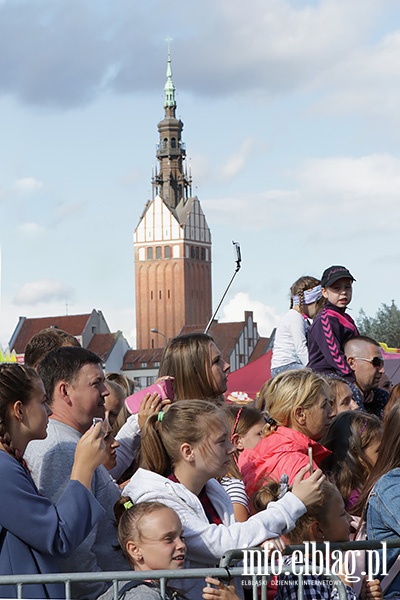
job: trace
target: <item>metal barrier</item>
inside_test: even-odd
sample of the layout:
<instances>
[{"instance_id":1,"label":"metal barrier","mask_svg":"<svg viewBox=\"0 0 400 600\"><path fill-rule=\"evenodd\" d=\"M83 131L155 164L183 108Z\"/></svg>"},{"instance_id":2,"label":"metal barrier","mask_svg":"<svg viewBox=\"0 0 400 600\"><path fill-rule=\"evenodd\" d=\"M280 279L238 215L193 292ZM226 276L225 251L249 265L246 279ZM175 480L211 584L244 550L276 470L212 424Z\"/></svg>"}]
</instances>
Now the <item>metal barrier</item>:
<instances>
[{"instance_id":1,"label":"metal barrier","mask_svg":"<svg viewBox=\"0 0 400 600\"><path fill-rule=\"evenodd\" d=\"M221 558L219 567L212 568L147 571L128 571L85 573L64 573L25 575L16 575L0 576L0 585L15 585L17 589L17 599L23 599L23 586L30 584L63 583L65 587L65 600L72 600L71 591L71 584L75 582L111 582L113 593L113 600L118 599L119 582L150 580L160 580L161 597L165 599L167 579L203 579L208 576L217 578L223 581L235 577L244 578L244 566L231 566L242 560L245 552L262 550L260 547L232 550L224 554ZM330 550L375 550L382 549L381 541L367 540L354 542L330 543ZM267 600L267 585L272 575L245 575L251 583L253 599ZM327 572L322 575L337 586L340 600L347 600L347 595L345 587L338 576ZM299 580L298 599L303 600L303 575L295 572L289 566L285 564L285 573L291 571ZM291 554L295 551L304 552L305 545L286 546L284 555ZM400 548L400 538L385 540L387 548ZM315 544L316 550L325 550L325 544Z\"/></svg>"}]
</instances>

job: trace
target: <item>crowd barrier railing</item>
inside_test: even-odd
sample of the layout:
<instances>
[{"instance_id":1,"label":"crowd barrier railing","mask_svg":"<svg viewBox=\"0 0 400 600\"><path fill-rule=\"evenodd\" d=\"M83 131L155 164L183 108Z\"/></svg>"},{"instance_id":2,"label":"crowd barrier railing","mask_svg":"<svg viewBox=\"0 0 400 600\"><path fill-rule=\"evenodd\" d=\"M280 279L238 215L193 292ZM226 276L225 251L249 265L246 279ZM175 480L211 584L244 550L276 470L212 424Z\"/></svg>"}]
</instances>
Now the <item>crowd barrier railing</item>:
<instances>
[{"instance_id":1,"label":"crowd barrier railing","mask_svg":"<svg viewBox=\"0 0 400 600\"><path fill-rule=\"evenodd\" d=\"M161 597L165 600L167 580L196 579L211 576L226 582L233 577L244 579L244 566L237 563L251 552L256 552L263 557L263 549L259 547L238 549L228 551L221 558L219 567L210 567L191 569L144 571L116 571L89 573L64 573L25 575L14 575L0 576L0 586L7 585L15 585L17 589L17 599L24 599L23 591L24 585L33 584L60 583L64 584L66 600L74 600L71 594L71 585L76 582L111 582L113 593L113 600L118 600L118 593L122 585L129 581L139 581L147 579L160 582ZM245 579L249 582L254 600L267 600L267 585L272 576L258 573L251 575L246 575ZM349 550L382 550L382 541L368 540L354 542L339 542L331 543L329 547L331 551L338 550L345 552ZM347 593L344 585L338 576L326 571L323 575L337 587L340 600L347 600ZM285 565L284 572L291 571L298 579L298 600L304 600L303 574L293 571L290 566ZM387 548L400 548L400 537L385 540ZM285 554L291 554L295 551L304 552L305 545L292 545L286 547ZM316 544L314 549L324 551L325 544Z\"/></svg>"}]
</instances>

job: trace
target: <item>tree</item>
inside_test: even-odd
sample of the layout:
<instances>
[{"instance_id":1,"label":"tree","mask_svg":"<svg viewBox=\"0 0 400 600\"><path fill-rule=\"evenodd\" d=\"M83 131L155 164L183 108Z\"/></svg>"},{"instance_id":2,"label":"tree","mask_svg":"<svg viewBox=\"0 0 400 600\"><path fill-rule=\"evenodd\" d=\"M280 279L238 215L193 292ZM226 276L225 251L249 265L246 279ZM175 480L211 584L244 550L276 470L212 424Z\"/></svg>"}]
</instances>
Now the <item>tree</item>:
<instances>
[{"instance_id":1,"label":"tree","mask_svg":"<svg viewBox=\"0 0 400 600\"><path fill-rule=\"evenodd\" d=\"M386 343L390 347L400 348L400 312L393 299L390 305L382 304L374 317L368 317L363 309L360 310L357 322L358 328L361 335L366 335L373 338L377 341Z\"/></svg>"}]
</instances>

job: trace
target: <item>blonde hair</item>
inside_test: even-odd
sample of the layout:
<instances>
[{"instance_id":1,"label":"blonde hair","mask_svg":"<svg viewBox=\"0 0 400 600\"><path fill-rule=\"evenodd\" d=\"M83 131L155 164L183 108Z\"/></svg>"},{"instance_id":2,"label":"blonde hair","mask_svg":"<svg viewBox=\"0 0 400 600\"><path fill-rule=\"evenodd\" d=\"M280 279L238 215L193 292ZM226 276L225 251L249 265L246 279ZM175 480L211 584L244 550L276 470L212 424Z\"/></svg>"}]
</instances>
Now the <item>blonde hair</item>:
<instances>
[{"instance_id":1,"label":"blonde hair","mask_svg":"<svg viewBox=\"0 0 400 600\"><path fill-rule=\"evenodd\" d=\"M302 407L305 409L311 408L317 401L321 393L325 393L330 398L330 389L325 379L321 376L308 369L301 369L293 371L284 371L266 383L260 390L260 396L257 402L259 409L261 404L263 404L268 415L265 431L266 436L276 430L277 426L282 426L291 427L293 414L297 407Z\"/></svg>"}]
</instances>

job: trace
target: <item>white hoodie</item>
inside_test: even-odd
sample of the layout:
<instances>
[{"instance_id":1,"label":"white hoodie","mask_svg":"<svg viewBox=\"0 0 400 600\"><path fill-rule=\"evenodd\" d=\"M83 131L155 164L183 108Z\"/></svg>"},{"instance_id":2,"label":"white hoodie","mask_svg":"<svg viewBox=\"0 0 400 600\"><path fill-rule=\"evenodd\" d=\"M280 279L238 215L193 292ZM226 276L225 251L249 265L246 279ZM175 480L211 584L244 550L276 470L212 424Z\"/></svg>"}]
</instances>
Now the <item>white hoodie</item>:
<instances>
[{"instance_id":1,"label":"white hoodie","mask_svg":"<svg viewBox=\"0 0 400 600\"><path fill-rule=\"evenodd\" d=\"M206 485L206 492L211 502L222 521L222 525L210 524L198 497L181 484L172 481L160 475L144 469L138 469L125 488L123 493L131 498L134 503L146 501L160 501L176 511L182 523L187 547L186 568L203 568L206 577L206 568L217 566L223 554L229 550L257 546L267 539L280 536L294 528L296 520L306 512L306 506L290 491L279 502L271 502L267 509L250 517L245 523L235 522L231 500L221 484L216 479L210 479ZM201 596L201 591L204 586L204 579L185 581L184 592L188 599L198 600ZM174 586L178 587L178 580L174 580Z\"/></svg>"}]
</instances>

